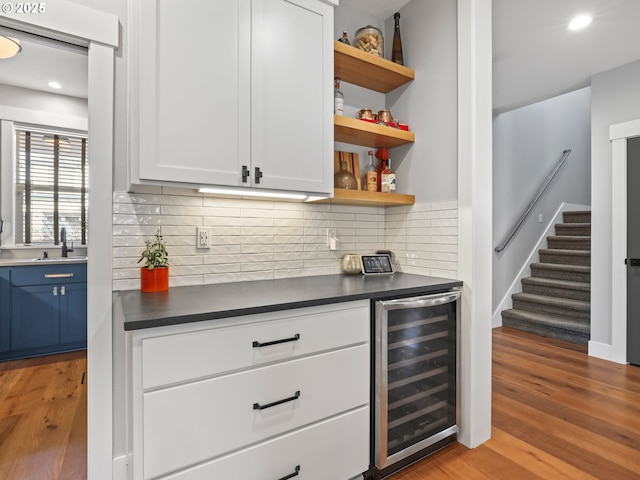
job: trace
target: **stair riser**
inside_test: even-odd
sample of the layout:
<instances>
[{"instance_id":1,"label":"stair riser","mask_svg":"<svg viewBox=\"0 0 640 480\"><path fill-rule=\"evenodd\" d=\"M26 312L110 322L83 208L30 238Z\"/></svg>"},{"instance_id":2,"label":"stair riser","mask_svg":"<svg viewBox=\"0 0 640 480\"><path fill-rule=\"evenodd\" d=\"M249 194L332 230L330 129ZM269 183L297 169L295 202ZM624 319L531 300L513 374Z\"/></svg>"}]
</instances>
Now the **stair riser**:
<instances>
[{"instance_id":1,"label":"stair riser","mask_svg":"<svg viewBox=\"0 0 640 480\"><path fill-rule=\"evenodd\" d=\"M591 228L587 226L575 226L571 224L556 224L555 229L557 236L591 236Z\"/></svg>"},{"instance_id":2,"label":"stair riser","mask_svg":"<svg viewBox=\"0 0 640 480\"><path fill-rule=\"evenodd\" d=\"M536 313L547 314L555 316L559 316L576 319L582 319L588 322L590 318L590 314L588 310L584 311L577 310L551 305L534 302L525 301L515 298L513 300L513 308L516 309Z\"/></svg>"},{"instance_id":3,"label":"stair riser","mask_svg":"<svg viewBox=\"0 0 640 480\"><path fill-rule=\"evenodd\" d=\"M588 212L563 212L563 219L564 223L591 223L591 212L587 211Z\"/></svg>"},{"instance_id":4,"label":"stair riser","mask_svg":"<svg viewBox=\"0 0 640 480\"><path fill-rule=\"evenodd\" d=\"M532 276L534 277L554 279L558 280L562 280L584 282L590 282L590 273L576 272L560 270L552 270L540 268L537 268L532 265L531 268Z\"/></svg>"},{"instance_id":5,"label":"stair riser","mask_svg":"<svg viewBox=\"0 0 640 480\"><path fill-rule=\"evenodd\" d=\"M561 254L544 252L540 251L540 263L545 263L567 265L590 266L590 256L583 256L567 254Z\"/></svg>"},{"instance_id":6,"label":"stair riser","mask_svg":"<svg viewBox=\"0 0 640 480\"><path fill-rule=\"evenodd\" d=\"M555 288L543 286L526 284L522 283L523 293L528 293L547 296L556 298L560 298L590 302L590 292L586 291L576 290L561 288Z\"/></svg>"},{"instance_id":7,"label":"stair riser","mask_svg":"<svg viewBox=\"0 0 640 480\"><path fill-rule=\"evenodd\" d=\"M581 240L565 238L556 236L556 237L547 237L548 249L562 249L573 250L590 251L591 247L591 243L590 238L580 239Z\"/></svg>"},{"instance_id":8,"label":"stair riser","mask_svg":"<svg viewBox=\"0 0 640 480\"><path fill-rule=\"evenodd\" d=\"M569 332L562 330L562 331L548 327L545 325L535 324L519 319L511 318L503 313L502 319L503 326L557 339L581 345L587 345L590 338L590 336L581 332Z\"/></svg>"}]
</instances>

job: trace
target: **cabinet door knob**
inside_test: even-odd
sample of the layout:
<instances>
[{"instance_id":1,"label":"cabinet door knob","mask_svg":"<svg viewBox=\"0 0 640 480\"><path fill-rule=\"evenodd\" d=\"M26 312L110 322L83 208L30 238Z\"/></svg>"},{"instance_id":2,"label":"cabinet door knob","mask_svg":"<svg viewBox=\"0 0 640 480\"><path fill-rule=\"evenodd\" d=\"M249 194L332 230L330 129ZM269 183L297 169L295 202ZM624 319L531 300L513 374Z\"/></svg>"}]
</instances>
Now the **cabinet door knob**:
<instances>
[{"instance_id":1,"label":"cabinet door knob","mask_svg":"<svg viewBox=\"0 0 640 480\"><path fill-rule=\"evenodd\" d=\"M258 184L260 183L260 178L264 177L263 176L263 174L261 171L259 167L255 167L255 183Z\"/></svg>"},{"instance_id":2,"label":"cabinet door knob","mask_svg":"<svg viewBox=\"0 0 640 480\"><path fill-rule=\"evenodd\" d=\"M53 287L53 296L57 296L58 292L58 288L57 287Z\"/></svg>"},{"instance_id":3,"label":"cabinet door knob","mask_svg":"<svg viewBox=\"0 0 640 480\"><path fill-rule=\"evenodd\" d=\"M66 293L65 286L61 286L60 291L60 293L63 297Z\"/></svg>"}]
</instances>

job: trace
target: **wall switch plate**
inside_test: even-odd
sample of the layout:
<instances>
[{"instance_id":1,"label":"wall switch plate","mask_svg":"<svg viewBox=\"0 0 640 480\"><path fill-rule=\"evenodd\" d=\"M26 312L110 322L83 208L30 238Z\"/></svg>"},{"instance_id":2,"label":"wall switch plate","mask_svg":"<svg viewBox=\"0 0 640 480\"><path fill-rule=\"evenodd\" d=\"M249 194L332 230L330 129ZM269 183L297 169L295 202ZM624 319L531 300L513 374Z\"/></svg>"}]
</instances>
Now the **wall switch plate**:
<instances>
[{"instance_id":1,"label":"wall switch plate","mask_svg":"<svg viewBox=\"0 0 640 480\"><path fill-rule=\"evenodd\" d=\"M197 248L206 249L210 249L210 228L206 227L197 227L197 242L196 244Z\"/></svg>"},{"instance_id":2,"label":"wall switch plate","mask_svg":"<svg viewBox=\"0 0 640 480\"><path fill-rule=\"evenodd\" d=\"M543 214L539 214L538 221L540 223L544 222L543 221Z\"/></svg>"},{"instance_id":3,"label":"wall switch plate","mask_svg":"<svg viewBox=\"0 0 640 480\"><path fill-rule=\"evenodd\" d=\"M329 251L333 251L337 250L337 244L338 242L337 233L335 229L328 229L327 232L327 244L329 247Z\"/></svg>"}]
</instances>

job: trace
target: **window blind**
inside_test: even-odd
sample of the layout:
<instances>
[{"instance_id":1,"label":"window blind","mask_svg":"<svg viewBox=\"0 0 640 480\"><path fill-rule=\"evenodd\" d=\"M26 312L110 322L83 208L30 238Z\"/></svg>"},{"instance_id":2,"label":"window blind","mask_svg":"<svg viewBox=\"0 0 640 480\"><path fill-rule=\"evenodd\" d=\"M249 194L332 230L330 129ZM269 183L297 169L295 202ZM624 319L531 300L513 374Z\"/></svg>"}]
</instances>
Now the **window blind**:
<instances>
[{"instance_id":1,"label":"window blind","mask_svg":"<svg viewBox=\"0 0 640 480\"><path fill-rule=\"evenodd\" d=\"M68 244L72 241L83 245L87 243L86 230L88 199L88 188L87 139L81 136L61 132L49 133L38 130L16 128L16 220L16 239L16 243L33 244L60 244L60 229L65 227Z\"/></svg>"}]
</instances>

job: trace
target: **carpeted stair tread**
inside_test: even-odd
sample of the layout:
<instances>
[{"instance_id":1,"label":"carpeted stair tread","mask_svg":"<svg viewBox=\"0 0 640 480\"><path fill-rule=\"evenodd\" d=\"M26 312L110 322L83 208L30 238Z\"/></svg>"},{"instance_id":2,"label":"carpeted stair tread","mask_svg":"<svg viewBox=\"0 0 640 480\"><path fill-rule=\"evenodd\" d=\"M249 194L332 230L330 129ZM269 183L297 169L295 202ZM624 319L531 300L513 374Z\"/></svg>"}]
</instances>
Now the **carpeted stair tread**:
<instances>
[{"instance_id":1,"label":"carpeted stair tread","mask_svg":"<svg viewBox=\"0 0 640 480\"><path fill-rule=\"evenodd\" d=\"M547 239L548 249L576 250L585 251L590 251L591 245L591 237L589 236L561 235L563 236L548 236Z\"/></svg>"},{"instance_id":2,"label":"carpeted stair tread","mask_svg":"<svg viewBox=\"0 0 640 480\"><path fill-rule=\"evenodd\" d=\"M569 299L552 297L541 295L525 293L517 293L512 295L513 301L526 301L527 303L543 305L548 305L578 312L590 312L590 303L585 301L573 300Z\"/></svg>"},{"instance_id":3,"label":"carpeted stair tread","mask_svg":"<svg viewBox=\"0 0 640 480\"><path fill-rule=\"evenodd\" d=\"M578 344L586 345L590 337L590 326L589 321L571 318L550 316L537 313L522 311L515 309L510 309L502 312L503 325L507 327L516 328L521 330Z\"/></svg>"},{"instance_id":4,"label":"carpeted stair tread","mask_svg":"<svg viewBox=\"0 0 640 480\"><path fill-rule=\"evenodd\" d=\"M590 251L580 250L556 249L547 249L539 249L540 262L545 263L549 263L573 265L590 266Z\"/></svg>"},{"instance_id":5,"label":"carpeted stair tread","mask_svg":"<svg viewBox=\"0 0 640 480\"><path fill-rule=\"evenodd\" d=\"M564 223L591 223L591 211L573 211L571 212L563 212L563 219Z\"/></svg>"},{"instance_id":6,"label":"carpeted stair tread","mask_svg":"<svg viewBox=\"0 0 640 480\"><path fill-rule=\"evenodd\" d=\"M530 265L532 277L557 279L570 281L589 282L590 280L590 266L556 264L548 263L533 263Z\"/></svg>"},{"instance_id":7,"label":"carpeted stair tread","mask_svg":"<svg viewBox=\"0 0 640 480\"><path fill-rule=\"evenodd\" d=\"M556 236L590 236L591 230L591 223L563 223L561 224L556 224L555 226Z\"/></svg>"},{"instance_id":8,"label":"carpeted stair tread","mask_svg":"<svg viewBox=\"0 0 640 480\"><path fill-rule=\"evenodd\" d=\"M527 277L520 280L523 288L523 293L527 293L585 301L590 301L590 283L579 281L564 280L540 277Z\"/></svg>"}]
</instances>

